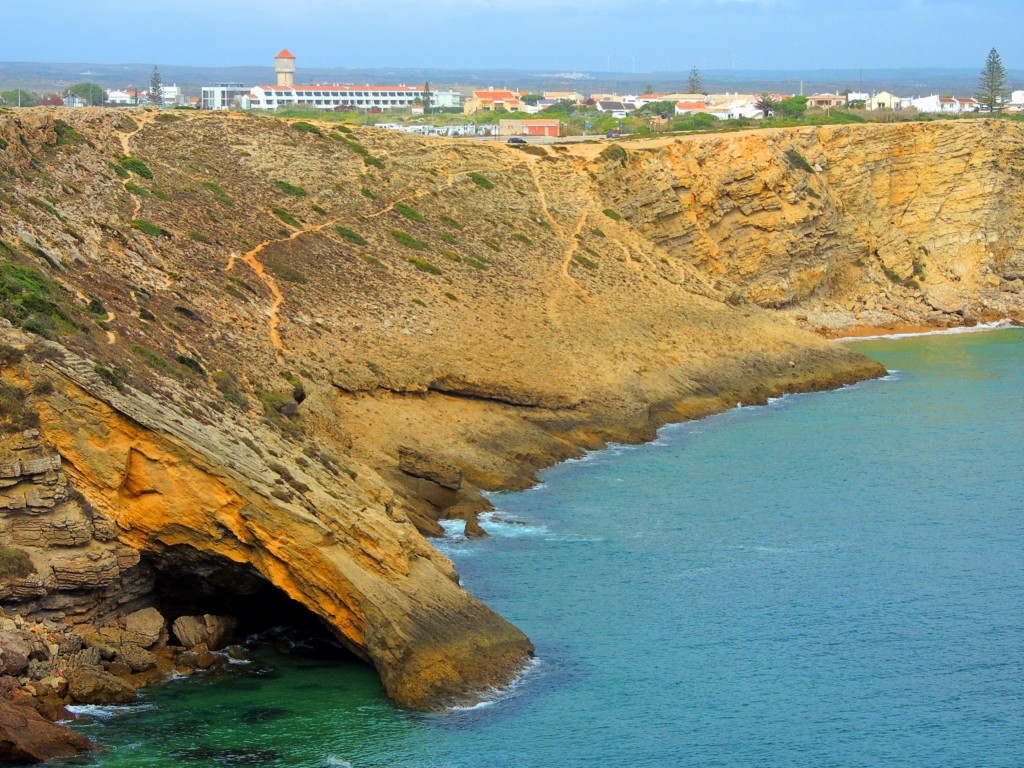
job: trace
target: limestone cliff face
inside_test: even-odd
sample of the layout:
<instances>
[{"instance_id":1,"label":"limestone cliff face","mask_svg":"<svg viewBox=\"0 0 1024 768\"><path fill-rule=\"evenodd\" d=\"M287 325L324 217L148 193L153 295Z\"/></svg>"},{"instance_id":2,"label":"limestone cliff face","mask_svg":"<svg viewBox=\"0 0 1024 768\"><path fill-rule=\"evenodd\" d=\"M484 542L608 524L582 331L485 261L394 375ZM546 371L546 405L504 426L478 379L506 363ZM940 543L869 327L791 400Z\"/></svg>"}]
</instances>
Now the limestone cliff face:
<instances>
[{"instance_id":1,"label":"limestone cliff face","mask_svg":"<svg viewBox=\"0 0 1024 768\"><path fill-rule=\"evenodd\" d=\"M979 121L918 124L863 125L752 132L655 142L631 151L624 162L603 164L598 177L610 203L619 206L637 228L674 258L696 266L718 282L719 287L765 307L786 308L816 327L828 328L889 323L955 324L967 318L1021 317L1024 307L1019 212L1024 201L1024 133L1016 122Z\"/></svg>"},{"instance_id":2,"label":"limestone cliff face","mask_svg":"<svg viewBox=\"0 0 1024 768\"><path fill-rule=\"evenodd\" d=\"M1012 124L967 123L758 133L524 153L514 148L408 137L370 129L302 124L252 116L101 110L27 110L0 114L0 356L4 363L0 426L21 441L20 404L39 415L37 454L51 463L0 512L0 545L30 549L42 596L23 580L3 585L5 604L22 613L119 613L145 604L152 575L231 573L272 585L322 619L348 647L376 666L391 697L423 709L466 700L517 675L533 648L522 633L459 587L452 564L426 542L442 517L472 519L489 504L480 491L529 486L539 468L612 440L645 440L657 426L791 391L826 388L882 373L880 366L792 324L773 307L817 328L911 319L943 324L1016 308L1021 268L1014 234L1020 130ZM73 571L88 559L91 580L61 597L61 565L72 551ZM117 580L131 580L128 605L111 601ZM2 479L17 489L22 474Z\"/></svg>"}]
</instances>

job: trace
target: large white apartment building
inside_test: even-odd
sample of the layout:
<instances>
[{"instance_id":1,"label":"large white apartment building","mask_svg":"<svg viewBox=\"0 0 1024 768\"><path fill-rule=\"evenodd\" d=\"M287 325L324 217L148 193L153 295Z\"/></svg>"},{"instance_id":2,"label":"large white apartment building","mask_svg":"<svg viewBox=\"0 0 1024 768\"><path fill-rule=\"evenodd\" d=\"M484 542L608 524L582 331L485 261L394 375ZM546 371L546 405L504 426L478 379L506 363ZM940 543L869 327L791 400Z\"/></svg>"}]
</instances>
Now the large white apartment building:
<instances>
[{"instance_id":1,"label":"large white apartment building","mask_svg":"<svg viewBox=\"0 0 1024 768\"><path fill-rule=\"evenodd\" d=\"M242 109L269 110L296 107L311 107L324 110L340 110L353 109L366 110L379 109L383 111L411 109L415 102L422 100L424 90L422 86L329 85L314 84L297 86L267 85L253 86L241 100Z\"/></svg>"}]
</instances>

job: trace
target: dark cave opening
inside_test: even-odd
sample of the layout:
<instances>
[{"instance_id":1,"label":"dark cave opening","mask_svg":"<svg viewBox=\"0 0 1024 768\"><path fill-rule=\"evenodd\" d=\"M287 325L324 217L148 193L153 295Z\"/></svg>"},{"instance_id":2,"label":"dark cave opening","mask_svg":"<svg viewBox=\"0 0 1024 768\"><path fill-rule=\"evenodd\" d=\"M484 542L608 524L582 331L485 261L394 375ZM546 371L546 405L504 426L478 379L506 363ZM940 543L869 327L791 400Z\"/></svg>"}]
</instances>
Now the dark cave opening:
<instances>
[{"instance_id":1,"label":"dark cave opening","mask_svg":"<svg viewBox=\"0 0 1024 768\"><path fill-rule=\"evenodd\" d=\"M180 616L209 614L234 617L238 622L234 642L240 645L256 646L262 643L272 643L281 650L322 658L350 659L356 657L318 616L287 595L250 566L207 554L188 546L175 546L144 557L154 572L154 604L167 621L168 627Z\"/></svg>"}]
</instances>

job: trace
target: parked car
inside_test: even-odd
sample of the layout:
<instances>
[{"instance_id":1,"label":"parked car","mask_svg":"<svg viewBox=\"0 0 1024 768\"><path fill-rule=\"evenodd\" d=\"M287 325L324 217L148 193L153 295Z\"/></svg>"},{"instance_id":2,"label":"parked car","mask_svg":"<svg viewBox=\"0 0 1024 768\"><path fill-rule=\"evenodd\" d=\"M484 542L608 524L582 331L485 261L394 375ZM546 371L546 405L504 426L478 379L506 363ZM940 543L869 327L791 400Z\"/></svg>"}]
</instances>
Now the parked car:
<instances>
[{"instance_id":1,"label":"parked car","mask_svg":"<svg viewBox=\"0 0 1024 768\"><path fill-rule=\"evenodd\" d=\"M512 137L507 140L507 144L527 144L526 140L520 137Z\"/></svg>"},{"instance_id":2,"label":"parked car","mask_svg":"<svg viewBox=\"0 0 1024 768\"><path fill-rule=\"evenodd\" d=\"M618 130L610 130L606 132L606 138L616 138L621 136L621 132Z\"/></svg>"}]
</instances>

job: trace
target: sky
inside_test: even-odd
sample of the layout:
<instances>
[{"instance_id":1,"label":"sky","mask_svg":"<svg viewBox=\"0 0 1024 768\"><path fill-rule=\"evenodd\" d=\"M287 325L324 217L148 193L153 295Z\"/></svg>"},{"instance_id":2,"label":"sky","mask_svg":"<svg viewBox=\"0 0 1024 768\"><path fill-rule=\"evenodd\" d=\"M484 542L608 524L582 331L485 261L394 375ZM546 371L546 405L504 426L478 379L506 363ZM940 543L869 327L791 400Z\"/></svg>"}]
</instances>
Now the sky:
<instances>
[{"instance_id":1,"label":"sky","mask_svg":"<svg viewBox=\"0 0 1024 768\"><path fill-rule=\"evenodd\" d=\"M410 67L486 69L507 68L546 72L636 72L773 69L981 68L989 49L997 48L1007 69L1024 69L1024 55L1018 42L1024 29L1024 0L603 0L47 0L43 2L0 0L5 35L0 36L0 62L144 63L205 66L266 65L282 47L293 51L300 67Z\"/></svg>"}]
</instances>

